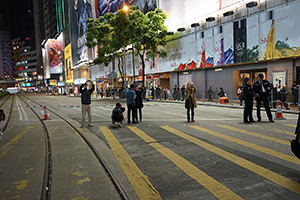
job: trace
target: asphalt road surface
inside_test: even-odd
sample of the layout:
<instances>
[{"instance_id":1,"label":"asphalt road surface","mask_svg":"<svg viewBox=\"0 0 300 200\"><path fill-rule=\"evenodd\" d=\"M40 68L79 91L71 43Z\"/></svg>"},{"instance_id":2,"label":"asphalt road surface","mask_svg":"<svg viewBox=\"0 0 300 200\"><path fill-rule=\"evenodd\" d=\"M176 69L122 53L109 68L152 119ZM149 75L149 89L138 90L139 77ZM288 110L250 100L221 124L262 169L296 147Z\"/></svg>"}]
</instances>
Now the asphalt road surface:
<instances>
[{"instance_id":1,"label":"asphalt road surface","mask_svg":"<svg viewBox=\"0 0 300 200\"><path fill-rule=\"evenodd\" d=\"M82 133L94 135L92 143L102 146L100 153L123 186L130 199L163 199L170 200L203 199L230 199L281 200L300 199L300 160L295 157L290 149L290 142L293 138L298 115L284 113L285 120L278 120L274 123L269 123L265 111L262 111L262 122L249 124L242 123L243 110L239 109L211 106L199 106L195 111L195 122L187 123L185 104L168 102L144 102L142 123L136 124L127 124L126 118L122 128L111 126L111 112L118 101L126 108L125 116L127 116L126 101L117 99L93 99L92 101L92 115L93 127L84 126ZM36 105L28 99L38 102L68 119L72 124L79 128L81 120L81 108L80 97L52 96L33 94L20 94L29 98L25 100L32 106ZM113 189L104 187L109 181L102 177L103 182L84 181L81 185L85 185L81 190L85 192L85 197L80 198L70 195L64 196L63 199L116 199ZM59 147L68 143L59 143L60 139L59 134L65 134L71 132L65 128L60 120L50 113L50 120L46 121L50 134L53 138L55 157L59 157L60 151ZM29 109L19 103L15 103L14 119L18 121L18 125L13 120L9 125L9 129L24 123L26 127L34 126L41 130L39 125ZM10 168L2 168L5 156L1 156L9 140L4 138L9 134L4 133L3 139L0 143L0 167L2 171L0 178L0 185L7 184L13 181L7 176L4 183L2 178ZM70 171L66 169L53 175L53 192L63 186L62 181L55 177L63 176L63 172ZM75 138L69 136L69 149L79 152L83 148L76 146ZM41 147L37 145L32 153L36 160L44 159L43 154L38 152ZM0 199L10 199L8 189L4 190L0 189ZM93 165L93 157L89 156L79 166ZM91 168L87 176L93 177L97 174L105 173ZM9 162L18 163L6 155L5 165L9 166ZM71 161L66 161L63 168L74 168ZM43 115L43 109L39 107L34 107L37 113ZM22 149L16 149L19 153L13 156L22 158ZM42 164L39 160L36 165L38 170L42 171ZM107 192L102 196L96 188L101 188ZM31 135L32 139L42 140L39 135ZM18 194L20 199L25 195L21 189ZM58 195L52 194L53 199L63 198ZM10 104L6 104L2 109L7 110ZM252 113L256 121L256 109ZM66 139L62 136L61 140Z\"/></svg>"}]
</instances>

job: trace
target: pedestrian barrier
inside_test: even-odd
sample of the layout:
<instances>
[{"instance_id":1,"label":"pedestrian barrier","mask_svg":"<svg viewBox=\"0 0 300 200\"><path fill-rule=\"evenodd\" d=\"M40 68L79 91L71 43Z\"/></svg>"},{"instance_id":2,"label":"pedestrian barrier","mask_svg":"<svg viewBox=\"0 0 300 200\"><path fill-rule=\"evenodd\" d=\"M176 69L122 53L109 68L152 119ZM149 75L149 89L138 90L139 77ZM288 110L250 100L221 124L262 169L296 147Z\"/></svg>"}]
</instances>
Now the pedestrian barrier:
<instances>
[{"instance_id":1,"label":"pedestrian barrier","mask_svg":"<svg viewBox=\"0 0 300 200\"><path fill-rule=\"evenodd\" d=\"M277 106L277 110L276 110L274 119L277 120L285 120L285 118L283 116L281 109L281 103L282 102L278 101Z\"/></svg>"},{"instance_id":2,"label":"pedestrian barrier","mask_svg":"<svg viewBox=\"0 0 300 200\"><path fill-rule=\"evenodd\" d=\"M45 120L49 119L49 117L47 113L46 106L44 106L44 111L43 120Z\"/></svg>"}]
</instances>

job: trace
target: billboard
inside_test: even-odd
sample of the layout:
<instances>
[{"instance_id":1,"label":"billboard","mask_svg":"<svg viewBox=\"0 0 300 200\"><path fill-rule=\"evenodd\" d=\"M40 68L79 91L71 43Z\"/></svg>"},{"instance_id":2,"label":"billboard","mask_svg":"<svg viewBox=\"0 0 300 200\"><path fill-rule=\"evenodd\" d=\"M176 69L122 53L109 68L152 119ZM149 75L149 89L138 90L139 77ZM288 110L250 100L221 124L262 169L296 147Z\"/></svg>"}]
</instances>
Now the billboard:
<instances>
[{"instance_id":1,"label":"billboard","mask_svg":"<svg viewBox=\"0 0 300 200\"><path fill-rule=\"evenodd\" d=\"M241 0L214 0L206 1L192 0L176 1L176 3L170 0L168 1L159 1L159 6L168 16L165 25L169 27L170 30L174 30L180 26L186 27L184 26L189 25L194 22L199 22L199 19L203 18L204 19L209 15L213 14L224 8L228 8L228 7L237 5L238 3L242 3Z\"/></svg>"},{"instance_id":2,"label":"billboard","mask_svg":"<svg viewBox=\"0 0 300 200\"><path fill-rule=\"evenodd\" d=\"M61 63L62 56L61 51L59 51L61 47L59 47L56 39L48 39L46 43L45 44L46 63L46 69L47 71L49 66L50 72L52 74L58 74L62 73L62 65L60 65Z\"/></svg>"},{"instance_id":3,"label":"billboard","mask_svg":"<svg viewBox=\"0 0 300 200\"><path fill-rule=\"evenodd\" d=\"M233 43L234 45L233 38L233 24L231 23L223 26L223 30L224 44L224 64L233 64L234 62L234 56Z\"/></svg>"},{"instance_id":4,"label":"billboard","mask_svg":"<svg viewBox=\"0 0 300 200\"><path fill-rule=\"evenodd\" d=\"M129 1L129 2L131 6L136 6L137 8L138 9L145 14L150 11L154 11L157 7L156 0L133 0Z\"/></svg>"},{"instance_id":5,"label":"billboard","mask_svg":"<svg viewBox=\"0 0 300 200\"><path fill-rule=\"evenodd\" d=\"M234 30L234 63L244 62L246 61L247 51L247 40L246 23L246 19L244 19L234 22L233 26Z\"/></svg>"},{"instance_id":6,"label":"billboard","mask_svg":"<svg viewBox=\"0 0 300 200\"><path fill-rule=\"evenodd\" d=\"M260 32L259 37L260 37L259 46L259 60L266 60L273 59L275 56L275 21L273 20L268 20L259 24L260 28Z\"/></svg>"},{"instance_id":7,"label":"billboard","mask_svg":"<svg viewBox=\"0 0 300 200\"><path fill-rule=\"evenodd\" d=\"M74 81L74 79L72 67L72 57L71 44L70 44L66 46L64 50L65 66L65 79L67 83L73 83Z\"/></svg>"},{"instance_id":8,"label":"billboard","mask_svg":"<svg viewBox=\"0 0 300 200\"><path fill-rule=\"evenodd\" d=\"M258 61L259 59L259 30L258 15L256 15L248 18L247 19L247 59L246 61L250 61L248 62L254 61Z\"/></svg>"},{"instance_id":9,"label":"billboard","mask_svg":"<svg viewBox=\"0 0 300 200\"><path fill-rule=\"evenodd\" d=\"M282 8L273 11L274 15L274 19L276 24L276 27L281 27L276 29L276 33L275 38L276 39L275 46L275 57L278 58L300 56L300 36L299 34L300 30L298 14L300 5L300 3L296 3L298 4L291 4Z\"/></svg>"}]
</instances>

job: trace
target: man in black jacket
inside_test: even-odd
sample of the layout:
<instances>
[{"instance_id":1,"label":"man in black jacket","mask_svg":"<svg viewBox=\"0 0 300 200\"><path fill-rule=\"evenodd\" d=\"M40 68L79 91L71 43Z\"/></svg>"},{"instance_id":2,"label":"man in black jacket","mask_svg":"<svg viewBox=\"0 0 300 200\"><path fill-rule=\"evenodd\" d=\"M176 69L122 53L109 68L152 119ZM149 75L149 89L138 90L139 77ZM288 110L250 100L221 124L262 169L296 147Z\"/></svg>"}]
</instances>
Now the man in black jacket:
<instances>
[{"instance_id":1,"label":"man in black jacket","mask_svg":"<svg viewBox=\"0 0 300 200\"><path fill-rule=\"evenodd\" d=\"M256 122L253 119L252 113L253 111L253 98L255 97L255 93L250 83L251 82L250 78L247 77L243 80L245 81L245 85L243 87L243 94L245 103L244 114L244 123ZM249 116L249 121L248 119Z\"/></svg>"},{"instance_id":2,"label":"man in black jacket","mask_svg":"<svg viewBox=\"0 0 300 200\"><path fill-rule=\"evenodd\" d=\"M261 105L261 101L263 102L268 118L270 122L274 122L269 106L268 97L270 93L271 85L269 81L268 80L264 80L264 75L262 74L258 74L259 80L254 83L253 88L256 94L257 112L257 116L258 120L256 121L260 122L261 120L261 115L260 111Z\"/></svg>"},{"instance_id":3,"label":"man in black jacket","mask_svg":"<svg viewBox=\"0 0 300 200\"><path fill-rule=\"evenodd\" d=\"M90 81L88 81L80 86L81 99L82 109L82 117L81 128L84 127L85 120L85 116L87 112L88 114L88 122L90 127L93 127L92 123L91 114L91 105L90 107L91 101L91 94L94 92L95 88L92 82L92 81L88 80ZM88 84L89 86L89 88L88 89ZM89 84L87 83L91 83Z\"/></svg>"}]
</instances>

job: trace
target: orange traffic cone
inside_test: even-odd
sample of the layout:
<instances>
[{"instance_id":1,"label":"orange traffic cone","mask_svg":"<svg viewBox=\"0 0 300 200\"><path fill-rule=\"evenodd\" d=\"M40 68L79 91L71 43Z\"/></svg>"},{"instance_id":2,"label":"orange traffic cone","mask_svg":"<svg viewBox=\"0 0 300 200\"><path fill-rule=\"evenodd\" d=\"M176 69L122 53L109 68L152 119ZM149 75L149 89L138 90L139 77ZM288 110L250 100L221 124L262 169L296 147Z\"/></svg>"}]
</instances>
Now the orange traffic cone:
<instances>
[{"instance_id":1,"label":"orange traffic cone","mask_svg":"<svg viewBox=\"0 0 300 200\"><path fill-rule=\"evenodd\" d=\"M285 120L285 118L283 116L281 109L281 102L279 101L278 100L277 109L275 113L275 118L273 119L280 120Z\"/></svg>"},{"instance_id":2,"label":"orange traffic cone","mask_svg":"<svg viewBox=\"0 0 300 200\"><path fill-rule=\"evenodd\" d=\"M47 113L46 106L44 106L44 111L43 120L45 120L49 119L49 117Z\"/></svg>"}]
</instances>

